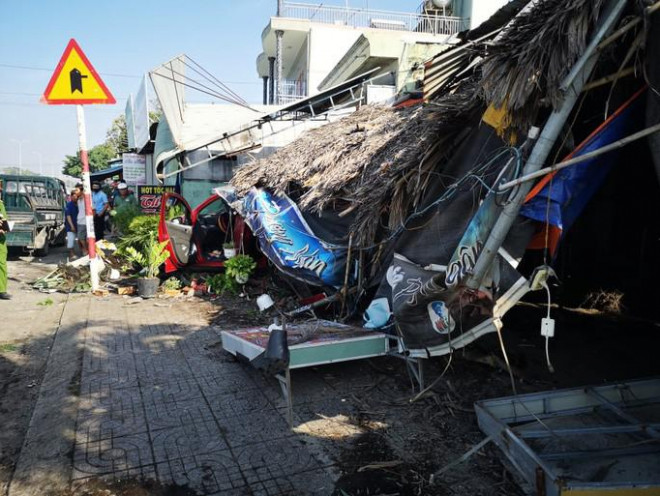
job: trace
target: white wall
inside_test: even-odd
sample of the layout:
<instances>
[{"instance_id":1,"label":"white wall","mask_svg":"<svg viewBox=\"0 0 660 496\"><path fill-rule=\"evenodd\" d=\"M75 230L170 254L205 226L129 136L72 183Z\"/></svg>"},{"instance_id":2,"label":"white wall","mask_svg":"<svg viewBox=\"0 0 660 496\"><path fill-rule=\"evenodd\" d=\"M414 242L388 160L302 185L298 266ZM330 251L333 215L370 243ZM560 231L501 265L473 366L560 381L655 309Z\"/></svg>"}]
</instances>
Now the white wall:
<instances>
[{"instance_id":1,"label":"white wall","mask_svg":"<svg viewBox=\"0 0 660 496\"><path fill-rule=\"evenodd\" d=\"M495 13L502 6L509 2L509 0L464 0L464 10L462 11L462 15L470 18L470 28L473 29L485 21Z\"/></svg>"},{"instance_id":2,"label":"white wall","mask_svg":"<svg viewBox=\"0 0 660 496\"><path fill-rule=\"evenodd\" d=\"M361 33L359 30L349 29L338 29L332 26L325 26L318 24L314 24L310 30L310 64L309 68L308 89L310 96L318 93L318 87L323 80L355 42Z\"/></svg>"}]
</instances>

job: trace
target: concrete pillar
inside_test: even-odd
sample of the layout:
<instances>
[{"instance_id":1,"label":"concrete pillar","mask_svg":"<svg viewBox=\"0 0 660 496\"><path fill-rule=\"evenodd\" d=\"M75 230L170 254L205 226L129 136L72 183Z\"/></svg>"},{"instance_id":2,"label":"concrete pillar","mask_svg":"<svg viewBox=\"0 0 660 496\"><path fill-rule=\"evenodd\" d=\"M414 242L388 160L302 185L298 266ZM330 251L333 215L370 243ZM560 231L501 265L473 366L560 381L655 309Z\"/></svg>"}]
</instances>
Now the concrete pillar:
<instances>
[{"instance_id":1,"label":"concrete pillar","mask_svg":"<svg viewBox=\"0 0 660 496\"><path fill-rule=\"evenodd\" d=\"M277 14L276 14L279 18L282 14L283 10L283 0L277 0Z\"/></svg>"},{"instance_id":2,"label":"concrete pillar","mask_svg":"<svg viewBox=\"0 0 660 496\"><path fill-rule=\"evenodd\" d=\"M275 95L274 88L275 76L274 71L275 57L268 57L269 65L269 99L268 104L273 105L274 103L274 93Z\"/></svg>"},{"instance_id":3,"label":"concrete pillar","mask_svg":"<svg viewBox=\"0 0 660 496\"><path fill-rule=\"evenodd\" d=\"M263 81L263 105L269 104L268 103L268 76L264 76L262 77Z\"/></svg>"},{"instance_id":4,"label":"concrete pillar","mask_svg":"<svg viewBox=\"0 0 660 496\"><path fill-rule=\"evenodd\" d=\"M282 47L282 40L284 32L281 30L275 30L276 40L276 58L275 62L276 66L276 79L275 84L276 88L275 95L275 104L281 104L282 84L282 67L283 63L282 58L283 58Z\"/></svg>"}]
</instances>

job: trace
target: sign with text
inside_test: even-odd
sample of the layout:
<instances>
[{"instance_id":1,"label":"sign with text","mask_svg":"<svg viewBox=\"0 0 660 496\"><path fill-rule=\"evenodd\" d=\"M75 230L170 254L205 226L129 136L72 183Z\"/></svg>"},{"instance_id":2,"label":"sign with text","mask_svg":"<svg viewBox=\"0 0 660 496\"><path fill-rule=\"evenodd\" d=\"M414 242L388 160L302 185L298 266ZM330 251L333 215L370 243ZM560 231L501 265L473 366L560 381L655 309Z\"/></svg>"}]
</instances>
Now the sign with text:
<instances>
[{"instance_id":1,"label":"sign with text","mask_svg":"<svg viewBox=\"0 0 660 496\"><path fill-rule=\"evenodd\" d=\"M71 38L43 94L41 101L48 104L116 104L115 99L100 77L75 40Z\"/></svg>"},{"instance_id":2,"label":"sign with text","mask_svg":"<svg viewBox=\"0 0 660 496\"><path fill-rule=\"evenodd\" d=\"M146 185L138 185L137 188L138 201L143 213L148 214L155 214L159 213L161 205L162 197L165 193L172 193L176 192L176 186Z\"/></svg>"},{"instance_id":3,"label":"sign with text","mask_svg":"<svg viewBox=\"0 0 660 496\"><path fill-rule=\"evenodd\" d=\"M126 183L132 185L144 185L146 182L146 157L147 156L133 153L122 153L123 173L123 178Z\"/></svg>"}]
</instances>

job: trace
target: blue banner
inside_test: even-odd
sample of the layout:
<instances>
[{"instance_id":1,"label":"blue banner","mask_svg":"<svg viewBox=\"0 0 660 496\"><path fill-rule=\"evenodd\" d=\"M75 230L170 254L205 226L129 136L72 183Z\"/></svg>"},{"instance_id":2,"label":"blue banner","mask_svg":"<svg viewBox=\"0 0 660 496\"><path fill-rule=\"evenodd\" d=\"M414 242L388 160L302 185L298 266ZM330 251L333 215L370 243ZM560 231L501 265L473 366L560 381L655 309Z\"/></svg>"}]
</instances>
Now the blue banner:
<instances>
[{"instance_id":1,"label":"blue banner","mask_svg":"<svg viewBox=\"0 0 660 496\"><path fill-rule=\"evenodd\" d=\"M613 165L618 161L619 151L613 151L560 170L543 189L526 203L520 211L520 215L542 222L547 222L565 231L574 223L588 202L602 184ZM643 121L638 115L645 99L638 98L640 91L634 97L606 121L600 130L587 139L570 158L578 157L612 143L633 132L638 131Z\"/></svg>"},{"instance_id":2,"label":"blue banner","mask_svg":"<svg viewBox=\"0 0 660 496\"><path fill-rule=\"evenodd\" d=\"M329 244L316 237L291 199L284 195L276 195L262 189L253 189L246 196L243 202L243 210L242 214L258 241L262 252L282 271L309 284L328 286L338 288L343 285L346 267L347 247Z\"/></svg>"}]
</instances>

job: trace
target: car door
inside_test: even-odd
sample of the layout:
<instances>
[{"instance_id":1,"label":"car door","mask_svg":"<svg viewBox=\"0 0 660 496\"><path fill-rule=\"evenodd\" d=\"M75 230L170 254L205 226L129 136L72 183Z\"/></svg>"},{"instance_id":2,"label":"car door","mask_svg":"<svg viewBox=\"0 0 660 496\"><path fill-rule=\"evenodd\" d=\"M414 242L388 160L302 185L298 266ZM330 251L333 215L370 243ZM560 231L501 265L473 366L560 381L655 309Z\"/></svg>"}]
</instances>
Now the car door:
<instances>
[{"instance_id":1,"label":"car door","mask_svg":"<svg viewBox=\"0 0 660 496\"><path fill-rule=\"evenodd\" d=\"M165 265L166 272L171 272L183 268L195 260L194 253L193 232L194 226L191 208L185 199L177 193L167 193L163 195L161 203L159 226L159 241L170 241L166 247L169 252L170 256Z\"/></svg>"},{"instance_id":2,"label":"car door","mask_svg":"<svg viewBox=\"0 0 660 496\"><path fill-rule=\"evenodd\" d=\"M203 202L192 211L192 218L194 227L193 238L197 253L196 264L201 268L216 269L224 266L224 257L222 253L224 243L232 240L232 235L227 233L227 229L229 214L229 208L221 197L214 194Z\"/></svg>"}]
</instances>

